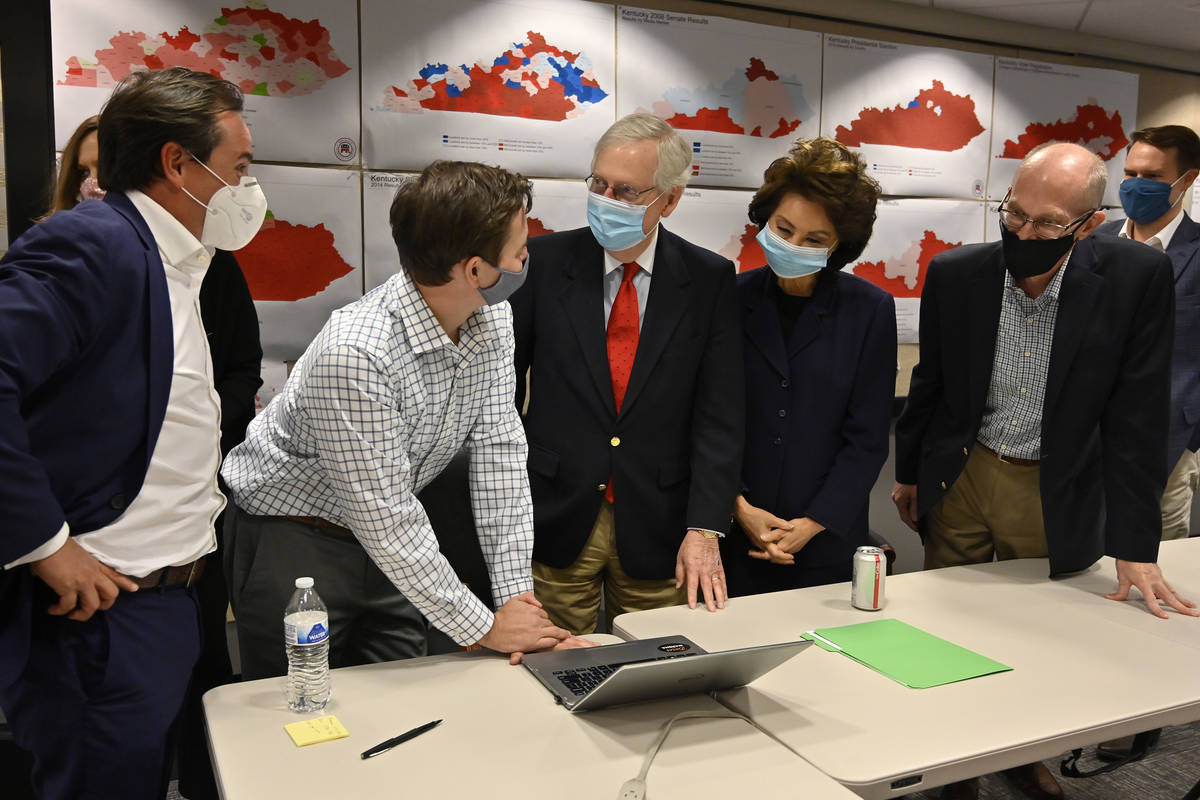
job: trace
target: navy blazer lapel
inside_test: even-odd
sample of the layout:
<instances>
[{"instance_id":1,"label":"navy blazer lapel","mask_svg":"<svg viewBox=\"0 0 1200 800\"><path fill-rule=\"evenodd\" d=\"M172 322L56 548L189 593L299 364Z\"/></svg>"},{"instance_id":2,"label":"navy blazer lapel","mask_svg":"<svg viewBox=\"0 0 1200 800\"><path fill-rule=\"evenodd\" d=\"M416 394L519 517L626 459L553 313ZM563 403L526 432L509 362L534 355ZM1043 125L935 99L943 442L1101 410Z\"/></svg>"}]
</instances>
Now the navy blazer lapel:
<instances>
[{"instance_id":1,"label":"navy blazer lapel","mask_svg":"<svg viewBox=\"0 0 1200 800\"><path fill-rule=\"evenodd\" d=\"M981 417L987 394L995 352L1002 298L1005 282L1001 248L997 243L992 255L980 264L976 273L968 278L967 313L969 328L968 356L970 413L973 420Z\"/></svg>"},{"instance_id":2,"label":"navy blazer lapel","mask_svg":"<svg viewBox=\"0 0 1200 800\"><path fill-rule=\"evenodd\" d=\"M746 299L744 305L744 329L747 340L759 351L774 370L783 378L789 377L788 358L782 336L782 330L777 309L770 296L771 284L774 280L774 275L769 269L763 268L752 276L751 291L746 292Z\"/></svg>"},{"instance_id":3,"label":"navy blazer lapel","mask_svg":"<svg viewBox=\"0 0 1200 800\"><path fill-rule=\"evenodd\" d=\"M833 306L836 296L836 276L824 274L819 277L808 305L797 318L795 326L787 343L787 351L789 360L818 338L822 327Z\"/></svg>"},{"instance_id":4,"label":"navy blazer lapel","mask_svg":"<svg viewBox=\"0 0 1200 800\"><path fill-rule=\"evenodd\" d=\"M635 359L621 410L622 415L627 412L646 383L684 313L687 300L686 286L691 280L671 233L660 227L656 249L653 273Z\"/></svg>"},{"instance_id":5,"label":"navy blazer lapel","mask_svg":"<svg viewBox=\"0 0 1200 800\"><path fill-rule=\"evenodd\" d=\"M1103 279L1092 270L1096 257L1090 243L1085 240L1076 245L1069 259L1060 289L1059 304L1050 356L1042 418L1047 419L1062 391L1074 357L1088 328Z\"/></svg>"},{"instance_id":6,"label":"navy blazer lapel","mask_svg":"<svg viewBox=\"0 0 1200 800\"><path fill-rule=\"evenodd\" d=\"M1179 225L1166 251L1171 261L1175 279L1177 286L1185 273L1192 269L1200 269L1196 264L1200 259L1200 225L1183 212L1184 216Z\"/></svg>"},{"instance_id":7,"label":"navy blazer lapel","mask_svg":"<svg viewBox=\"0 0 1200 800\"><path fill-rule=\"evenodd\" d=\"M604 317L604 266L603 251L587 229L581 232L581 245L568 254L563 270L562 301L572 328L578 341L583 360L596 386L598 394L609 413L615 416L615 405L606 347L606 321Z\"/></svg>"},{"instance_id":8,"label":"navy blazer lapel","mask_svg":"<svg viewBox=\"0 0 1200 800\"><path fill-rule=\"evenodd\" d=\"M166 412L174 364L173 342L174 336L169 295L164 268L157 244L144 219L124 193L110 191L103 200L115 208L130 224L138 234L144 249L149 307L149 342L147 425L148 436L146 455L147 467L153 454Z\"/></svg>"}]
</instances>

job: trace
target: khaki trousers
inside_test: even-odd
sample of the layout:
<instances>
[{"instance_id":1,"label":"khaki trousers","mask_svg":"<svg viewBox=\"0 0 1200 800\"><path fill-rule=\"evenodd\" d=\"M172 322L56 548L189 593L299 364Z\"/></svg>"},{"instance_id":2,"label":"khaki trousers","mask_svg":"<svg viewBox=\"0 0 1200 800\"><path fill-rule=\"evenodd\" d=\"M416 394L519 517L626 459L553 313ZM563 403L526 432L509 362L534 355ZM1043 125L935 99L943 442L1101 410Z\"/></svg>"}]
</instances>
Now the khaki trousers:
<instances>
[{"instance_id":1,"label":"khaki trousers","mask_svg":"<svg viewBox=\"0 0 1200 800\"><path fill-rule=\"evenodd\" d=\"M966 466L945 497L929 512L926 528L924 568L928 569L1009 559L1047 556L1047 547L1040 494L1038 465L1017 465L1002 461L979 444L971 449Z\"/></svg>"},{"instance_id":2,"label":"khaki trousers","mask_svg":"<svg viewBox=\"0 0 1200 800\"><path fill-rule=\"evenodd\" d=\"M1192 505L1200 474L1200 454L1186 449L1168 478L1162 500L1162 540L1185 538L1189 536Z\"/></svg>"},{"instance_id":3,"label":"khaki trousers","mask_svg":"<svg viewBox=\"0 0 1200 800\"><path fill-rule=\"evenodd\" d=\"M556 569L534 561L532 566L536 596L541 602L554 624L570 630L572 634L581 635L594 632L597 626L602 587L604 592L607 621L622 613L672 606L686 601L685 588L675 589L675 580L640 580L629 577L622 569L617 556L612 504L604 501L587 542L576 561L568 567Z\"/></svg>"}]
</instances>

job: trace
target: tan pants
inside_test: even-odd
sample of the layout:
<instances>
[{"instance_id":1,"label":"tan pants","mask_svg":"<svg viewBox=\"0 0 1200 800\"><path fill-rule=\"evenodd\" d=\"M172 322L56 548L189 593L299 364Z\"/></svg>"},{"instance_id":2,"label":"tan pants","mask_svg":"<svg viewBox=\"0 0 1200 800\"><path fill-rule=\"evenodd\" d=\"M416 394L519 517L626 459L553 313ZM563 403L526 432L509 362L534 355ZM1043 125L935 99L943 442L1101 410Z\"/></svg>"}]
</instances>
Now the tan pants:
<instances>
[{"instance_id":1,"label":"tan pants","mask_svg":"<svg viewBox=\"0 0 1200 800\"><path fill-rule=\"evenodd\" d=\"M576 561L566 568L556 569L537 562L533 562L535 593L554 623L578 635L595 632L597 624L602 586L604 590L606 616L610 620L621 613L678 605L686 600L685 588L675 589L675 580L639 580L629 577L622 569L617 556L612 505L604 502L588 540Z\"/></svg>"},{"instance_id":2,"label":"tan pants","mask_svg":"<svg viewBox=\"0 0 1200 800\"><path fill-rule=\"evenodd\" d=\"M971 450L966 467L945 496L929 513L926 531L925 569L1029 557L1046 557L1047 549L1040 494L1038 465L1015 465L1002 460L977 444Z\"/></svg>"},{"instance_id":3,"label":"tan pants","mask_svg":"<svg viewBox=\"0 0 1200 800\"><path fill-rule=\"evenodd\" d=\"M1162 500L1162 540L1186 538L1190 532L1190 520L1193 500L1200 477L1200 454L1185 449L1181 457L1168 478Z\"/></svg>"}]
</instances>

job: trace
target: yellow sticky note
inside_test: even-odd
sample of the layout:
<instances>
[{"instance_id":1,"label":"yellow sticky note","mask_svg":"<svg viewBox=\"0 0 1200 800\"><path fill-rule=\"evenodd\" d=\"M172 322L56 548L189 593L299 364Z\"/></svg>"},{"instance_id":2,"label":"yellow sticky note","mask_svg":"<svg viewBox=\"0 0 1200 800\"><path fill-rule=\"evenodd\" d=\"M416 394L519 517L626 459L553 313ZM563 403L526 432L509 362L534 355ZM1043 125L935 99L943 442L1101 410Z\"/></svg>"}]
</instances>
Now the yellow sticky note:
<instances>
[{"instance_id":1,"label":"yellow sticky note","mask_svg":"<svg viewBox=\"0 0 1200 800\"><path fill-rule=\"evenodd\" d=\"M296 722L285 725L285 729L298 748L299 747L346 737L350 734L335 716L330 715Z\"/></svg>"}]
</instances>

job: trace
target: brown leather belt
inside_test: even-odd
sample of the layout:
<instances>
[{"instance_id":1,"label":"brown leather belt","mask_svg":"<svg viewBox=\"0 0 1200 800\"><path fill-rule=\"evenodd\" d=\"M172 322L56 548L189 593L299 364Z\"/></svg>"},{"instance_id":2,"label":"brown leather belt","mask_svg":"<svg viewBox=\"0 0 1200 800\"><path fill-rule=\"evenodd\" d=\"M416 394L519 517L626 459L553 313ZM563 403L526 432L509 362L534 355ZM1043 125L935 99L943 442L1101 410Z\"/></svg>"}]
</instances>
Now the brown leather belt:
<instances>
[{"instance_id":1,"label":"brown leather belt","mask_svg":"<svg viewBox=\"0 0 1200 800\"><path fill-rule=\"evenodd\" d=\"M977 441L978 446L995 457L1002 462L1019 466L1038 466L1041 462L1036 459L1031 459L1012 457L999 453L981 442Z\"/></svg>"},{"instance_id":2,"label":"brown leather belt","mask_svg":"<svg viewBox=\"0 0 1200 800\"><path fill-rule=\"evenodd\" d=\"M134 577L128 576L140 589L161 588L187 588L195 584L202 575L205 567L205 556L185 565L165 567L154 571L143 577Z\"/></svg>"},{"instance_id":3,"label":"brown leather belt","mask_svg":"<svg viewBox=\"0 0 1200 800\"><path fill-rule=\"evenodd\" d=\"M350 530L319 517L306 516L284 515L282 519L338 532L351 534Z\"/></svg>"}]
</instances>

